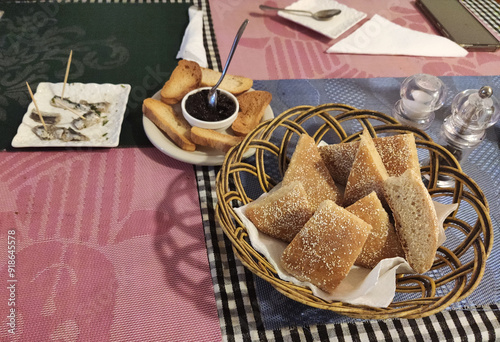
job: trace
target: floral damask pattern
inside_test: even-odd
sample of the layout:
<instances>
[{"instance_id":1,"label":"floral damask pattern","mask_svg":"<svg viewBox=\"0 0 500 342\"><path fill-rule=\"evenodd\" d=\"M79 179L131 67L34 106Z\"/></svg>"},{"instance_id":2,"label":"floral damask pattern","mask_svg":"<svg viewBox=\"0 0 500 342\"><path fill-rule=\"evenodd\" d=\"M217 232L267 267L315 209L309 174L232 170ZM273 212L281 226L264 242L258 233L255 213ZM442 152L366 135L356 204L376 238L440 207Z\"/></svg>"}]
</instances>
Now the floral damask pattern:
<instances>
[{"instance_id":1,"label":"floral damask pattern","mask_svg":"<svg viewBox=\"0 0 500 342\"><path fill-rule=\"evenodd\" d=\"M423 72L439 76L464 75L494 75L500 73L500 51L493 53L484 53L470 52L465 58L455 58L372 55L331 54L324 52L336 42L351 33L365 21L360 23L335 40L331 40L306 28L268 12L261 12L253 2L220 0L211 6L215 30L221 55L229 51L232 40L230 27L236 27L242 15L251 15L251 22L240 42L237 54L231 63L231 72L261 80L274 79L298 79L394 77L404 77ZM397 24L420 32L437 34L411 1L395 0L387 2L368 2L360 0L352 0L345 4L367 14L367 20L376 13ZM286 7L291 2L277 1L265 1L268 6ZM258 68L252 61L259 60Z\"/></svg>"},{"instance_id":2,"label":"floral damask pattern","mask_svg":"<svg viewBox=\"0 0 500 342\"><path fill-rule=\"evenodd\" d=\"M0 340L17 341L122 341L129 340L140 341L155 340L159 335L166 340L194 340L201 331L189 328L195 319L203 327L209 340L220 340L220 331L207 256L195 178L191 165L175 161L153 148L141 149L114 149L102 151L48 151L28 153L3 153L0 165L0 246L7 246L7 230L15 231L16 245L16 334L8 333L7 304L1 307ZM0 275L7 276L7 252L0 255ZM178 317L175 330L164 325L162 321ZM0 298L9 298L9 288L0 286Z\"/></svg>"},{"instance_id":3,"label":"floral damask pattern","mask_svg":"<svg viewBox=\"0 0 500 342\"><path fill-rule=\"evenodd\" d=\"M29 95L26 89L26 81L36 90L37 83L58 80L63 81L70 49L74 52L71 68L71 77L76 80L90 70L103 70L115 68L126 63L129 57L129 51L113 36L103 40L89 38L84 29L78 26L59 27L56 17L60 5L56 3L40 3L36 10L30 7L23 16L11 19L6 16L0 20L0 32L9 32L0 36L0 122L7 119L6 107L13 101L25 106L30 102ZM51 74L51 70L56 70L55 74Z\"/></svg>"}]
</instances>

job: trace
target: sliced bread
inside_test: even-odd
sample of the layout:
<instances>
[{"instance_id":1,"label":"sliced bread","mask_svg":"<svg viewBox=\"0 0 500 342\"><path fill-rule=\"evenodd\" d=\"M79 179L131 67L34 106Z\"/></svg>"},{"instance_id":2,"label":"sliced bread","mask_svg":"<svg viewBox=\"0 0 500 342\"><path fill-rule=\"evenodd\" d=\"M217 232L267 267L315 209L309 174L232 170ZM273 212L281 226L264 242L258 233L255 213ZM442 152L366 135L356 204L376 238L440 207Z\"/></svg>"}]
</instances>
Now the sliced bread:
<instances>
[{"instance_id":1,"label":"sliced bread","mask_svg":"<svg viewBox=\"0 0 500 342\"><path fill-rule=\"evenodd\" d=\"M190 137L190 133L191 127L182 115L176 113L171 106L155 99L148 98L143 101L143 114L149 119L162 131L178 146L182 149L188 151L193 151L197 148Z\"/></svg>"},{"instance_id":2,"label":"sliced bread","mask_svg":"<svg viewBox=\"0 0 500 342\"><path fill-rule=\"evenodd\" d=\"M406 259L412 268L418 273L423 273L429 270L432 266L438 246L439 230L439 225L435 209L430 195L422 181L420 174L412 170L407 170L401 176L395 177L389 177L384 183L385 196L394 216L395 226L405 253Z\"/></svg>"},{"instance_id":3,"label":"sliced bread","mask_svg":"<svg viewBox=\"0 0 500 342\"><path fill-rule=\"evenodd\" d=\"M317 210L311 218L297 234L282 254L281 261L285 270L299 280L310 282L326 292L332 292L347 275L359 254L372 228L370 225L345 209L337 205L333 201L327 200L320 204Z\"/></svg>"},{"instance_id":4,"label":"sliced bread","mask_svg":"<svg viewBox=\"0 0 500 342\"><path fill-rule=\"evenodd\" d=\"M376 149L372 138L366 128L360 138L360 143L347 182L344 193L343 205L348 206L374 191L385 206L385 202L383 188L383 184L388 175L384 165Z\"/></svg>"},{"instance_id":5,"label":"sliced bread","mask_svg":"<svg viewBox=\"0 0 500 342\"><path fill-rule=\"evenodd\" d=\"M251 88L253 84L253 80L249 78L241 76L232 75L226 73L225 77L219 86L219 88L226 90L234 95L238 95L245 92ZM202 75L200 83L200 86L203 87L207 86L212 87L217 83L220 78L222 74L221 72L206 68L201 68Z\"/></svg>"},{"instance_id":6,"label":"sliced bread","mask_svg":"<svg viewBox=\"0 0 500 342\"><path fill-rule=\"evenodd\" d=\"M266 234L286 242L290 242L305 224L310 219L314 212L311 205L308 200L305 190L301 182L296 181L272 191L264 197L261 197L247 205L245 212L246 217L253 222L258 230Z\"/></svg>"},{"instance_id":7,"label":"sliced bread","mask_svg":"<svg viewBox=\"0 0 500 342\"><path fill-rule=\"evenodd\" d=\"M420 169L417 150L414 135L410 133L383 137L378 137L373 139L376 149L380 156L389 176L399 176L408 169L412 169L419 173ZM347 183L348 176L354 160L359 145L359 141L354 142L326 145L319 148L322 157L336 183L343 185Z\"/></svg>"},{"instance_id":8,"label":"sliced bread","mask_svg":"<svg viewBox=\"0 0 500 342\"><path fill-rule=\"evenodd\" d=\"M404 257L405 255L400 243L399 238L392 223L390 222L389 215L383 207L375 192L371 192L370 194L357 201L346 209L372 226L372 229L366 241L360 254L356 260L355 265L367 268L374 268L382 259L397 257Z\"/></svg>"},{"instance_id":9,"label":"sliced bread","mask_svg":"<svg viewBox=\"0 0 500 342\"><path fill-rule=\"evenodd\" d=\"M299 181L303 183L309 199L314 209L322 202L327 199L331 200L335 202L340 201L341 197L338 189L323 161L319 153L318 148L313 138L306 134L302 134L299 139L296 147L282 181L283 186L295 181Z\"/></svg>"},{"instance_id":10,"label":"sliced bread","mask_svg":"<svg viewBox=\"0 0 500 342\"><path fill-rule=\"evenodd\" d=\"M244 137L239 137L219 132L214 130L197 127L191 127L191 140L196 144L213 148L221 151L226 152L232 147L236 145L242 141Z\"/></svg>"},{"instance_id":11,"label":"sliced bread","mask_svg":"<svg viewBox=\"0 0 500 342\"><path fill-rule=\"evenodd\" d=\"M337 184L346 185L359 145L359 140L354 142L333 144L321 146L319 148L320 154L332 177Z\"/></svg>"},{"instance_id":12,"label":"sliced bread","mask_svg":"<svg viewBox=\"0 0 500 342\"><path fill-rule=\"evenodd\" d=\"M260 122L268 105L269 105L272 99L271 93L264 91L250 91L237 96L240 110L236 119L233 123L232 128L235 134L239 136L245 136L257 126Z\"/></svg>"},{"instance_id":13,"label":"sliced bread","mask_svg":"<svg viewBox=\"0 0 500 342\"><path fill-rule=\"evenodd\" d=\"M164 85L160 93L162 101L167 104L175 104L180 102L187 93L199 87L201 82L202 74L200 66L196 62L185 60L180 60L171 75L168 81Z\"/></svg>"},{"instance_id":14,"label":"sliced bread","mask_svg":"<svg viewBox=\"0 0 500 342\"><path fill-rule=\"evenodd\" d=\"M414 170L417 174L420 173L420 168L417 149L414 135L410 133L402 134L392 136L377 138L374 139L375 146L380 156L389 176L398 176L404 173L408 169Z\"/></svg>"}]
</instances>

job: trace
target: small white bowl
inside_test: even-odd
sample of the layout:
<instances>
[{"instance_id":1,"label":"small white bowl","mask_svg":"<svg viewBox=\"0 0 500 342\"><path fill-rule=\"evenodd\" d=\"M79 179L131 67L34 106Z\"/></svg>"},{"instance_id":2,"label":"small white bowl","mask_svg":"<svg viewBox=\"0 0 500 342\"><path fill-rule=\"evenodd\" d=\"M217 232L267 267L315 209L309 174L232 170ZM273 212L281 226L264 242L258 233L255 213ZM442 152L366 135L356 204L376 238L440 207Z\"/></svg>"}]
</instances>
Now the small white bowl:
<instances>
[{"instance_id":1,"label":"small white bowl","mask_svg":"<svg viewBox=\"0 0 500 342\"><path fill-rule=\"evenodd\" d=\"M235 111L227 118L222 120L214 121L209 121L201 120L195 117L190 113L186 109L186 101L190 96L203 90L210 90L212 87L203 87L194 90L185 95L181 102L181 107L183 116L188 122L192 126L196 126L201 128L217 130L221 130L226 129L232 125L238 114L239 110L239 104L235 96L229 92L218 88L218 91L223 93L232 100L235 104ZM208 105L208 98L207 100L207 107Z\"/></svg>"}]
</instances>

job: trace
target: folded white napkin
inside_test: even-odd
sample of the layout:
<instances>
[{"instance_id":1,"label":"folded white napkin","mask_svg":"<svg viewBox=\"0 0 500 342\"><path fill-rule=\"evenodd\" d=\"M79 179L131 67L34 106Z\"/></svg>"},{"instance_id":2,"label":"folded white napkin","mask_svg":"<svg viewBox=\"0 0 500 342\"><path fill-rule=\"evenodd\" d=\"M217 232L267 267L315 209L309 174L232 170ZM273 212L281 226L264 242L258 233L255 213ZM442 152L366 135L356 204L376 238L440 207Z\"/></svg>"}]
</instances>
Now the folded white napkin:
<instances>
[{"instance_id":1,"label":"folded white napkin","mask_svg":"<svg viewBox=\"0 0 500 342\"><path fill-rule=\"evenodd\" d=\"M338 37L361 20L366 17L366 13L361 12L332 0L300 0L286 7L286 9L304 10L312 12L328 9L340 9L341 13L329 20L325 21L318 21L307 15L293 14L281 11L278 11L278 15L282 17L302 25L322 34L333 39Z\"/></svg>"},{"instance_id":2,"label":"folded white napkin","mask_svg":"<svg viewBox=\"0 0 500 342\"><path fill-rule=\"evenodd\" d=\"M329 48L326 52L333 53L367 54L388 55L430 56L436 57L462 57L466 56L468 51L449 39L444 37L412 30L393 23L379 15L374 15L370 20L365 23L358 29L347 37L341 40Z\"/></svg>"},{"instance_id":3,"label":"folded white napkin","mask_svg":"<svg viewBox=\"0 0 500 342\"><path fill-rule=\"evenodd\" d=\"M187 27L179 50L176 58L181 59L179 58L197 62L201 66L206 68L208 64L206 55L206 51L203 44L203 11L194 6L189 7L189 15L190 21Z\"/></svg>"},{"instance_id":4,"label":"folded white napkin","mask_svg":"<svg viewBox=\"0 0 500 342\"><path fill-rule=\"evenodd\" d=\"M298 285L310 288L314 295L327 301L339 301L359 305L368 305L374 307L388 307L394 298L396 287L396 273L415 273L404 258L397 257L383 260L372 270L361 267L353 266L347 276L332 293L328 293L308 282L301 282L286 272L281 265L281 256L287 245L282 241L261 233L245 215L246 206L234 208L236 213L246 228L253 248L264 256L276 270L280 278ZM446 205L433 201L441 228L446 217L457 208L457 204ZM439 245L445 241L444 228L440 231ZM261 196L267 196L266 192Z\"/></svg>"}]
</instances>

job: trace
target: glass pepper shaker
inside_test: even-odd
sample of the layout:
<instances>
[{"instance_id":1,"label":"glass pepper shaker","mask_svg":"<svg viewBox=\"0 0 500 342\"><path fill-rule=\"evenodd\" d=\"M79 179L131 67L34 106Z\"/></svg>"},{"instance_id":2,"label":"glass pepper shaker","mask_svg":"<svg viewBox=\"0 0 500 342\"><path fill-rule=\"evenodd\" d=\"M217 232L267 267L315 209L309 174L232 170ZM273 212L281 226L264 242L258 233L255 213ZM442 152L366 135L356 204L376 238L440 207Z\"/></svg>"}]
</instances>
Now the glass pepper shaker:
<instances>
[{"instance_id":1,"label":"glass pepper shaker","mask_svg":"<svg viewBox=\"0 0 500 342\"><path fill-rule=\"evenodd\" d=\"M455 157L459 163L466 160L470 153L481 143L485 136L487 128L495 124L500 118L499 102L493 95L492 87L484 86L480 89L472 89L466 90L456 95L452 102L451 109L451 114L445 119L440 131L440 144L448 149Z\"/></svg>"}]
</instances>

